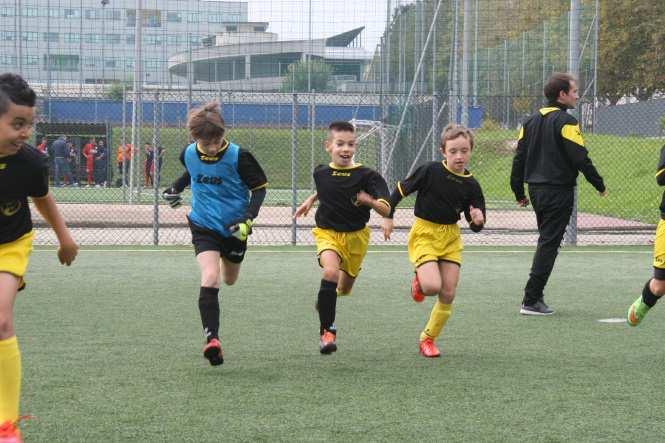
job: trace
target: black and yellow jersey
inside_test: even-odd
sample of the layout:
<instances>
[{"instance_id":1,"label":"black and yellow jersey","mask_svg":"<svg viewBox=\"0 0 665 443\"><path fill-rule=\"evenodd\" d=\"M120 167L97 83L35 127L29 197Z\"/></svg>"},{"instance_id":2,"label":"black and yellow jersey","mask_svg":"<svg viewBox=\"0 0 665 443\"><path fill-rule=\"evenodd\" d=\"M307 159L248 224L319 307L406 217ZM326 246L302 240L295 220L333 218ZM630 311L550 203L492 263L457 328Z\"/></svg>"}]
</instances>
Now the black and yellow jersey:
<instances>
[{"instance_id":1,"label":"black and yellow jersey","mask_svg":"<svg viewBox=\"0 0 665 443\"><path fill-rule=\"evenodd\" d=\"M371 208L363 205L358 206L354 203L358 192L365 191L375 199L383 201L388 206L389 191L386 183L379 173L367 167L357 164L348 168L338 168L331 165L318 165L313 172L319 203L315 216L316 226L323 229L330 229L340 232L352 232L364 228L369 219Z\"/></svg>"},{"instance_id":2,"label":"black and yellow jersey","mask_svg":"<svg viewBox=\"0 0 665 443\"><path fill-rule=\"evenodd\" d=\"M665 186L665 144L661 149L660 156L656 176L657 184L661 186ZM665 220L665 190L661 199L660 207L661 215L661 219Z\"/></svg>"},{"instance_id":3,"label":"black and yellow jersey","mask_svg":"<svg viewBox=\"0 0 665 443\"><path fill-rule=\"evenodd\" d=\"M481 187L477 180L466 169L462 175L450 170L445 162L437 162L433 161L421 165L414 173L404 180L397 183L396 188L389 199L392 209L390 217L393 216L395 208L401 199L417 191L414 213L416 217L438 224L454 224L460 220L460 213L464 213L467 221L471 223L470 206L480 209L485 217L486 210L484 198ZM470 224L470 228L476 232L483 227Z\"/></svg>"},{"instance_id":4,"label":"black and yellow jersey","mask_svg":"<svg viewBox=\"0 0 665 443\"><path fill-rule=\"evenodd\" d=\"M517 148L513 161L511 176L511 187L518 201L525 198L523 182L535 185L547 185L575 187L578 171L582 172L586 179L601 193L606 189L602 178L597 171L588 155L578 122L572 115L568 114L562 106L558 104L543 108L526 120L519 132Z\"/></svg>"},{"instance_id":5,"label":"black and yellow jersey","mask_svg":"<svg viewBox=\"0 0 665 443\"><path fill-rule=\"evenodd\" d=\"M48 193L48 168L47 157L31 146L25 144L15 155L0 157L0 243L9 243L31 231L33 227L27 197L45 197Z\"/></svg>"}]
</instances>

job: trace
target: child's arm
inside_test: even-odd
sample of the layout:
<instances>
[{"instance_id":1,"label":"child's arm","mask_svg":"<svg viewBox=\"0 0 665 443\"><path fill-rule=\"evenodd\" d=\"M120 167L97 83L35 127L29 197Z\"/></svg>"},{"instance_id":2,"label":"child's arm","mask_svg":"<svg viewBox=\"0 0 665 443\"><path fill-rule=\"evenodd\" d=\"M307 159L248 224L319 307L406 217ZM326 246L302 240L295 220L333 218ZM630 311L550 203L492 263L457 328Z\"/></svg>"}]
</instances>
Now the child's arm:
<instances>
[{"instance_id":1,"label":"child's arm","mask_svg":"<svg viewBox=\"0 0 665 443\"><path fill-rule=\"evenodd\" d=\"M464 211L465 217L469 224L469 228L474 232L478 232L482 230L484 226L486 217L486 210L484 197L480 185L475 181L472 196L469 202L469 206Z\"/></svg>"},{"instance_id":2,"label":"child's arm","mask_svg":"<svg viewBox=\"0 0 665 443\"><path fill-rule=\"evenodd\" d=\"M296 210L293 216L293 219L297 219L297 218L302 216L306 216L315 202L317 201L318 197L318 193L316 192L309 196Z\"/></svg>"},{"instance_id":3,"label":"child's arm","mask_svg":"<svg viewBox=\"0 0 665 443\"><path fill-rule=\"evenodd\" d=\"M371 171L365 186L365 190L362 190L357 194L355 204L368 206L384 217L388 216L391 212L391 206L388 200L389 198L389 192L387 184L381 175L375 171Z\"/></svg>"},{"instance_id":4,"label":"child's arm","mask_svg":"<svg viewBox=\"0 0 665 443\"><path fill-rule=\"evenodd\" d=\"M656 180L658 185L661 186L665 186L665 144L661 149L660 158L658 166L658 170L656 176Z\"/></svg>"},{"instance_id":5,"label":"child's arm","mask_svg":"<svg viewBox=\"0 0 665 443\"><path fill-rule=\"evenodd\" d=\"M518 206L525 207L530 203L524 192L524 166L526 159L526 143L524 139L524 125L519 131L517 147L513 160L510 181L511 188L515 196L516 200Z\"/></svg>"},{"instance_id":6,"label":"child's arm","mask_svg":"<svg viewBox=\"0 0 665 443\"><path fill-rule=\"evenodd\" d=\"M356 204L361 205L368 206L373 209L382 216L385 217L389 216L391 212L391 208L389 203L384 199L374 199L371 195L364 191L360 191L356 197Z\"/></svg>"},{"instance_id":7,"label":"child's arm","mask_svg":"<svg viewBox=\"0 0 665 443\"><path fill-rule=\"evenodd\" d=\"M78 251L78 247L71 236L69 231L55 203L55 200L50 192L45 197L31 197L37 210L53 229L58 239L59 245L57 254L61 263L69 266L74 260Z\"/></svg>"}]
</instances>

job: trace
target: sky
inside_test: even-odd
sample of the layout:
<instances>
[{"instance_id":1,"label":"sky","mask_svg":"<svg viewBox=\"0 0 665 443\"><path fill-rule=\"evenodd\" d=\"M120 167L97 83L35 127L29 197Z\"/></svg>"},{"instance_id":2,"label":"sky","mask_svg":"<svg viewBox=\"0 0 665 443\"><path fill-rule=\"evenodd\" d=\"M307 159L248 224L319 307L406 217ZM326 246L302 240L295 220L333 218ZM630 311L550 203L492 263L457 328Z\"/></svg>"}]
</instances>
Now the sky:
<instances>
[{"instance_id":1,"label":"sky","mask_svg":"<svg viewBox=\"0 0 665 443\"><path fill-rule=\"evenodd\" d=\"M312 8L312 38L318 38L327 37L362 26L366 27L362 37L364 48L373 53L385 29L387 0L247 0L249 21L265 21L270 23L268 30L278 34L281 39L309 39L309 7L310 1ZM392 0L393 8L398 0Z\"/></svg>"}]
</instances>

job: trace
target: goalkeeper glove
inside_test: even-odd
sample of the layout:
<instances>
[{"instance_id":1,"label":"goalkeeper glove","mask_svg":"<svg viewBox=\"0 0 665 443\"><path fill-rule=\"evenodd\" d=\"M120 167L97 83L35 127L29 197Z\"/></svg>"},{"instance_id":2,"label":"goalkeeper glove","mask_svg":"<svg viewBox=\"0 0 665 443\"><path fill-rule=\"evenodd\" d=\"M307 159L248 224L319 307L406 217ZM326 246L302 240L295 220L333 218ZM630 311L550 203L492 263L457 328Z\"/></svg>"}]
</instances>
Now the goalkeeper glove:
<instances>
[{"instance_id":1,"label":"goalkeeper glove","mask_svg":"<svg viewBox=\"0 0 665 443\"><path fill-rule=\"evenodd\" d=\"M233 236L244 242L252 232L253 220L248 218L246 220L229 225L228 228L232 235Z\"/></svg>"},{"instance_id":2,"label":"goalkeeper glove","mask_svg":"<svg viewBox=\"0 0 665 443\"><path fill-rule=\"evenodd\" d=\"M175 209L182 205L182 196L178 193L171 187L164 190L162 194L163 198L167 201L171 208Z\"/></svg>"}]
</instances>

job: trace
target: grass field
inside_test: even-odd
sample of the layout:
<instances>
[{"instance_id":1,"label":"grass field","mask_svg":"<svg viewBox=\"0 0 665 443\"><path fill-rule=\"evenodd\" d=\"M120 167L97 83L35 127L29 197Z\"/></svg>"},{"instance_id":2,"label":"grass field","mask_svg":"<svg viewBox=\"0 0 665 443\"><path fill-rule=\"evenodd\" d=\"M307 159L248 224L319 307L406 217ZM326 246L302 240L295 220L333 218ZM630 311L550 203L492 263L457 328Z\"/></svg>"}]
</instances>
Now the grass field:
<instances>
[{"instance_id":1,"label":"grass field","mask_svg":"<svg viewBox=\"0 0 665 443\"><path fill-rule=\"evenodd\" d=\"M564 248L547 289L547 300L558 312L550 318L524 318L517 313L531 258L532 249L467 249L454 312L441 340L442 359L428 360L418 356L416 341L432 303L414 304L408 296L410 269L404 249L371 250L352 296L338 303L339 351L330 357L318 354L318 321L313 306L320 276L312 248L251 248L237 286L221 289L222 337L226 360L222 367L208 367L200 354L202 339L197 307L198 275L190 249L84 249L71 269L59 266L53 250L35 250L30 265L27 290L19 295L15 309L24 370L22 412L37 416L22 425L28 442L81 441L521 441L661 441L665 431L662 410L665 307L657 307L639 328L596 322L601 318L622 317L650 274L650 251L645 248Z\"/></svg>"}]
</instances>

